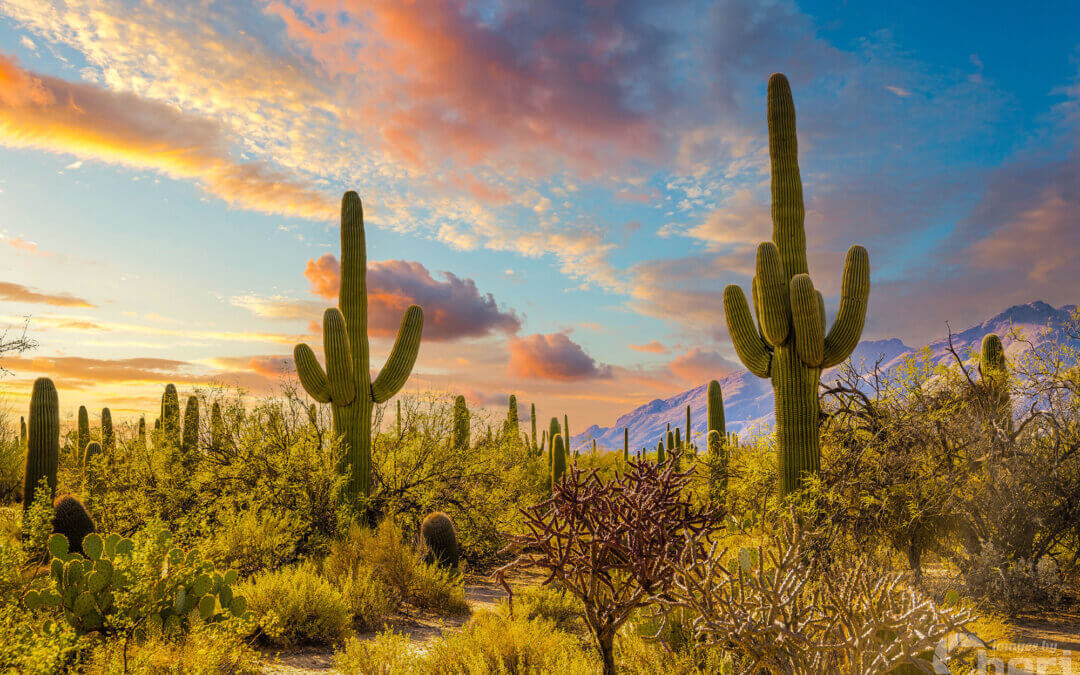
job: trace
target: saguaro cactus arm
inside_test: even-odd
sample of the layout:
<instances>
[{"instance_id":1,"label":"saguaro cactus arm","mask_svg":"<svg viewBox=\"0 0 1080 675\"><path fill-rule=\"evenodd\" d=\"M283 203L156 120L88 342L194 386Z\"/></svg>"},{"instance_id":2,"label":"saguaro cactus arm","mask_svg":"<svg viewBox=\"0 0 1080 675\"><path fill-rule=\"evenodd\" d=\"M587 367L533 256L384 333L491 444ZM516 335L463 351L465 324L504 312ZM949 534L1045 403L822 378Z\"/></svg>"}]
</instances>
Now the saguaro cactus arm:
<instances>
[{"instance_id":1,"label":"saguaro cactus arm","mask_svg":"<svg viewBox=\"0 0 1080 675\"><path fill-rule=\"evenodd\" d=\"M723 291L725 314L730 336L737 354L748 370L756 376L764 378L769 376L771 360L771 354L752 318L742 289L735 285L730 285Z\"/></svg>"},{"instance_id":2,"label":"saguaro cactus arm","mask_svg":"<svg viewBox=\"0 0 1080 675\"><path fill-rule=\"evenodd\" d=\"M842 280L841 301L837 317L832 328L825 339L825 346L822 367L828 368L843 362L851 353L857 345L863 329L869 292L869 264L867 251L862 246L856 245L850 248L846 257Z\"/></svg>"},{"instance_id":3,"label":"saguaro cactus arm","mask_svg":"<svg viewBox=\"0 0 1080 675\"><path fill-rule=\"evenodd\" d=\"M298 344L294 349L294 358L298 375L302 385L307 393L320 403L329 403L331 399L327 378L312 349L307 344Z\"/></svg>"},{"instance_id":4,"label":"saguaro cactus arm","mask_svg":"<svg viewBox=\"0 0 1080 675\"><path fill-rule=\"evenodd\" d=\"M419 306L411 305L407 309L400 326L394 346L383 368L372 385L372 397L375 403L382 403L394 396L404 385L411 373L417 357L423 328L423 312Z\"/></svg>"},{"instance_id":5,"label":"saguaro cactus arm","mask_svg":"<svg viewBox=\"0 0 1080 675\"><path fill-rule=\"evenodd\" d=\"M325 357L327 366L326 371L327 381L331 399L336 405L345 406L350 405L357 395L350 344L343 315L337 308L328 308L324 314L324 328L323 332Z\"/></svg>"}]
</instances>

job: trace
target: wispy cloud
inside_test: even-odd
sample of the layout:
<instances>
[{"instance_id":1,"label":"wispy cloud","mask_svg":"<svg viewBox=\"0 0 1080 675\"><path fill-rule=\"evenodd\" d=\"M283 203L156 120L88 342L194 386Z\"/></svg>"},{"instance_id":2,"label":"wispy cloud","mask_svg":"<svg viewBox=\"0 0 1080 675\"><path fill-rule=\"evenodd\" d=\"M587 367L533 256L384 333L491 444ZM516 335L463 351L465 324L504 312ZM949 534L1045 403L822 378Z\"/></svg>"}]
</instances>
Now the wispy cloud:
<instances>
[{"instance_id":1,"label":"wispy cloud","mask_svg":"<svg viewBox=\"0 0 1080 675\"><path fill-rule=\"evenodd\" d=\"M8 301L25 303L42 304L65 307L82 308L92 308L96 306L86 300L67 293L50 293L37 291L26 286L10 282L0 282L0 298Z\"/></svg>"}]
</instances>

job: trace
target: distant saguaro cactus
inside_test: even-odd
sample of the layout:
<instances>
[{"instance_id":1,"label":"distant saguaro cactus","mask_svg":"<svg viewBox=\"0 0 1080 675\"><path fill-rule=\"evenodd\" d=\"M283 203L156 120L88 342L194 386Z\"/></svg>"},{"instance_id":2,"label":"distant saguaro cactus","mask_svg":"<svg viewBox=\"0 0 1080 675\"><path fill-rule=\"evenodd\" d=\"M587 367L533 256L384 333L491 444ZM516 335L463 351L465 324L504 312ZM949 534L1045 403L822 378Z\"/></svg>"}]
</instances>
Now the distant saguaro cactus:
<instances>
[{"instance_id":1,"label":"distant saguaro cactus","mask_svg":"<svg viewBox=\"0 0 1080 675\"><path fill-rule=\"evenodd\" d=\"M101 444L105 452L111 457L116 448L116 439L110 409L106 407L101 411Z\"/></svg>"},{"instance_id":2,"label":"distant saguaro cactus","mask_svg":"<svg viewBox=\"0 0 1080 675\"><path fill-rule=\"evenodd\" d=\"M561 434L556 433L552 445L551 479L550 486L552 491L565 472L566 468L567 459L563 441Z\"/></svg>"},{"instance_id":3,"label":"distant saguaro cactus","mask_svg":"<svg viewBox=\"0 0 1080 675\"><path fill-rule=\"evenodd\" d=\"M199 402L197 396L189 396L186 404L183 422L183 426L181 446L186 463L194 460L194 456L198 449L198 441L200 422Z\"/></svg>"},{"instance_id":4,"label":"distant saguaro cactus","mask_svg":"<svg viewBox=\"0 0 1080 675\"><path fill-rule=\"evenodd\" d=\"M176 388L173 384L168 384L162 396L160 420L163 434L163 441L168 447L179 448L181 443L180 410L178 396Z\"/></svg>"},{"instance_id":5,"label":"distant saguaro cactus","mask_svg":"<svg viewBox=\"0 0 1080 675\"><path fill-rule=\"evenodd\" d=\"M457 450L462 450L468 448L470 441L470 415L464 395L458 395L455 400L452 417L452 447Z\"/></svg>"},{"instance_id":6,"label":"distant saguaro cactus","mask_svg":"<svg viewBox=\"0 0 1080 675\"><path fill-rule=\"evenodd\" d=\"M146 421L145 416L141 416L138 423L137 438L138 447L141 449L145 449L147 445Z\"/></svg>"},{"instance_id":7,"label":"distant saguaro cactus","mask_svg":"<svg viewBox=\"0 0 1080 675\"><path fill-rule=\"evenodd\" d=\"M520 435L519 430L518 409L516 396L512 394L509 397L507 418L505 423L504 432L504 436L509 439L517 439Z\"/></svg>"},{"instance_id":8,"label":"distant saguaro cactus","mask_svg":"<svg viewBox=\"0 0 1080 675\"><path fill-rule=\"evenodd\" d=\"M25 417L20 416L20 434L19 438L20 446L25 447L27 443L27 429Z\"/></svg>"},{"instance_id":9,"label":"distant saguaro cactus","mask_svg":"<svg viewBox=\"0 0 1080 675\"><path fill-rule=\"evenodd\" d=\"M391 353L379 375L372 382L368 336L367 259L362 204L357 192L349 191L343 195L341 210L341 242L342 250L339 297L339 307L325 310L323 326L324 349L327 367L325 372L311 348L305 344L298 344L293 351L296 369L304 389L318 402L332 404L334 432L344 440L338 471L348 476L345 494L352 499L361 494L369 496L371 489L371 431L373 406L387 401L399 391L410 375L417 356L422 334L423 313L420 307L412 305L406 310Z\"/></svg>"},{"instance_id":10,"label":"distant saguaro cactus","mask_svg":"<svg viewBox=\"0 0 1080 675\"><path fill-rule=\"evenodd\" d=\"M789 83L782 74L773 74L768 83L768 120L772 181L773 240L761 243L757 249L756 272L752 283L757 326L741 289L733 284L724 290L724 307L729 332L739 358L753 375L771 378L774 391L778 460L782 493L790 493L798 487L802 476L820 471L819 404L818 387L822 370L842 363L857 345L863 328L869 289L869 265L866 249L853 245L847 253L841 285L841 303L834 326L827 333L823 298L808 274L804 225L804 205L798 164L794 106Z\"/></svg>"},{"instance_id":11,"label":"distant saguaro cactus","mask_svg":"<svg viewBox=\"0 0 1080 675\"><path fill-rule=\"evenodd\" d=\"M210 427L211 440L210 444L213 450L220 452L224 448L225 442L225 428L219 401L214 401L211 408ZM311 415L310 409L308 414Z\"/></svg>"},{"instance_id":12,"label":"distant saguaro cactus","mask_svg":"<svg viewBox=\"0 0 1080 675\"><path fill-rule=\"evenodd\" d=\"M998 334L988 333L982 340L980 351L979 369L982 383L988 395L995 410L995 418L999 419L1002 426L1007 432L1011 433L1013 427L1011 402L1008 384L1008 370L1006 356L1002 342Z\"/></svg>"},{"instance_id":13,"label":"distant saguaro cactus","mask_svg":"<svg viewBox=\"0 0 1080 675\"><path fill-rule=\"evenodd\" d=\"M629 440L628 427L624 427L624 438L623 459L624 463L629 463Z\"/></svg>"},{"instance_id":14,"label":"distant saguaro cactus","mask_svg":"<svg viewBox=\"0 0 1080 675\"><path fill-rule=\"evenodd\" d=\"M564 413L563 420L563 426L562 431L564 447L565 452L568 454L572 451L571 438L568 420L568 416Z\"/></svg>"},{"instance_id":15,"label":"distant saguaro cactus","mask_svg":"<svg viewBox=\"0 0 1080 675\"><path fill-rule=\"evenodd\" d=\"M726 500L728 465L728 437L723 406L722 391L719 381L711 380L707 388L707 414L708 420L707 443L707 449L709 457L709 490L710 498L715 506L723 505Z\"/></svg>"},{"instance_id":16,"label":"distant saguaro cactus","mask_svg":"<svg viewBox=\"0 0 1080 675\"><path fill-rule=\"evenodd\" d=\"M538 443L536 408L535 403L530 405L531 440L531 450L533 454L540 454L540 447Z\"/></svg>"},{"instance_id":17,"label":"distant saguaro cactus","mask_svg":"<svg viewBox=\"0 0 1080 675\"><path fill-rule=\"evenodd\" d=\"M81 457L83 451L86 445L90 440L90 432L88 412L86 406L80 406L78 411L77 432L76 457Z\"/></svg>"},{"instance_id":18,"label":"distant saguaro cactus","mask_svg":"<svg viewBox=\"0 0 1080 675\"><path fill-rule=\"evenodd\" d=\"M29 425L26 437L26 453L23 489L23 508L28 509L34 501L35 491L42 478L45 478L50 491L49 500L54 497L57 484L57 467L59 458L60 436L59 408L57 391L52 381L47 378L39 378L33 383L29 412Z\"/></svg>"}]
</instances>

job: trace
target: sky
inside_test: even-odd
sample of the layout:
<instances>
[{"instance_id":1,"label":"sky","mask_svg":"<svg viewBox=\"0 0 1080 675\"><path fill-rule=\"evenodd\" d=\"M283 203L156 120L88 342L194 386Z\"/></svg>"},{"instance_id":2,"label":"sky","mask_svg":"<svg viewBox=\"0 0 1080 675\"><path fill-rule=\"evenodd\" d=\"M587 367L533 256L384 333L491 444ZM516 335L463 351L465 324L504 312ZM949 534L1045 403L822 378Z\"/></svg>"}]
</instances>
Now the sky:
<instances>
[{"instance_id":1,"label":"sky","mask_svg":"<svg viewBox=\"0 0 1080 675\"><path fill-rule=\"evenodd\" d=\"M37 350L2 362L11 373L0 382L7 399L22 406L34 377L50 375L60 390L62 416L107 405L120 417L153 413L165 382L184 389L224 382L264 396L295 380L290 356L297 341L321 345L321 311L337 302L340 195L351 188L363 198L367 228L373 365L381 366L408 303L425 308L424 340L407 392L463 392L473 405L502 409L510 392L546 417L567 412L579 429L739 369L723 318L722 289L733 282L748 287L757 243L771 236L764 85L773 71L790 77L797 110L811 276L835 313L844 252L856 242L869 249L872 284L864 340L897 337L914 346L1023 302L1075 303L1080 271L1080 50L1077 3L982 3L977 13L959 3L547 0L540 2L432 0L159 0L155 2L0 0L0 327L17 333L27 318Z\"/></svg>"}]
</instances>

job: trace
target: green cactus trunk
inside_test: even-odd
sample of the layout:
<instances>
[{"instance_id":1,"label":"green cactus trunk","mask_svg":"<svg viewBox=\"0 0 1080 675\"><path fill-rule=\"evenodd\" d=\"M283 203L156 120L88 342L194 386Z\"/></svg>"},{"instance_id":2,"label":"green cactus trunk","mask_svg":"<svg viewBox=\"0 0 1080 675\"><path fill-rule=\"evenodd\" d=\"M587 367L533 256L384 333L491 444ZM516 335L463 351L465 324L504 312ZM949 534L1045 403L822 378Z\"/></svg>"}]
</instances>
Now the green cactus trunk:
<instances>
[{"instance_id":1,"label":"green cactus trunk","mask_svg":"<svg viewBox=\"0 0 1080 675\"><path fill-rule=\"evenodd\" d=\"M77 434L76 457L81 457L86 445L90 440L90 432L88 412L85 406L80 406L78 411Z\"/></svg>"},{"instance_id":2,"label":"green cactus trunk","mask_svg":"<svg viewBox=\"0 0 1080 675\"><path fill-rule=\"evenodd\" d=\"M533 454L540 454L540 448L538 444L537 424L536 409L535 404L531 404L530 409L531 439L531 450Z\"/></svg>"},{"instance_id":3,"label":"green cactus trunk","mask_svg":"<svg viewBox=\"0 0 1080 675\"><path fill-rule=\"evenodd\" d=\"M623 459L624 463L629 463L629 439L628 428L624 426L624 438Z\"/></svg>"},{"instance_id":4,"label":"green cactus trunk","mask_svg":"<svg viewBox=\"0 0 1080 675\"><path fill-rule=\"evenodd\" d=\"M29 426L26 437L26 456L23 489L23 508L27 509L32 505L38 485L44 476L50 492L48 499L53 500L57 484L57 467L59 458L60 436L59 408L57 391L52 381L47 378L38 378L33 385L29 413Z\"/></svg>"},{"instance_id":5,"label":"green cactus trunk","mask_svg":"<svg viewBox=\"0 0 1080 675\"><path fill-rule=\"evenodd\" d=\"M145 415L139 418L137 442L139 449L145 449L147 445L146 422Z\"/></svg>"},{"instance_id":6,"label":"green cactus trunk","mask_svg":"<svg viewBox=\"0 0 1080 675\"><path fill-rule=\"evenodd\" d=\"M103 449L111 457L116 448L116 442L110 408L104 408L101 413L101 442Z\"/></svg>"},{"instance_id":7,"label":"green cactus trunk","mask_svg":"<svg viewBox=\"0 0 1080 675\"><path fill-rule=\"evenodd\" d=\"M740 359L755 376L771 378L775 401L777 445L781 489L785 495L797 489L803 476L820 470L817 388L822 370L842 363L856 346L863 328L869 289L869 266L867 252L860 246L852 246L847 253L841 285L841 302L835 323L827 335L824 301L807 273L803 196L798 164L794 106L789 83L783 75L775 74L769 79L767 112L771 164L773 240L759 244L752 287L755 312L752 316L743 293L739 286L728 286L724 292L725 315L731 338Z\"/></svg>"},{"instance_id":8,"label":"green cactus trunk","mask_svg":"<svg viewBox=\"0 0 1080 675\"><path fill-rule=\"evenodd\" d=\"M1008 369L1006 357L1003 345L998 335L991 333L984 336L981 344L979 366L981 381L993 410L992 416L1005 432L1011 435L1013 431L1013 423L1011 399L1008 384Z\"/></svg>"},{"instance_id":9,"label":"green cactus trunk","mask_svg":"<svg viewBox=\"0 0 1080 675\"><path fill-rule=\"evenodd\" d=\"M296 368L303 387L316 401L332 404L333 431L343 440L337 470L348 477L344 497L351 499L371 493L371 431L373 406L388 401L404 386L413 368L420 344L423 322L423 311L413 304L406 310L392 351L378 377L372 382L367 327L366 244L361 200L355 192L349 191L343 196L341 211L341 237L342 251L339 298L339 307L326 310L324 317L324 349L327 367L325 372L309 346L300 343L294 350Z\"/></svg>"},{"instance_id":10,"label":"green cactus trunk","mask_svg":"<svg viewBox=\"0 0 1080 675\"><path fill-rule=\"evenodd\" d=\"M179 401L176 387L172 384L167 384L162 397L160 420L163 434L163 441L167 447L179 449L181 440L180 413Z\"/></svg>"},{"instance_id":11,"label":"green cactus trunk","mask_svg":"<svg viewBox=\"0 0 1080 675\"><path fill-rule=\"evenodd\" d=\"M20 447L25 447L27 443L27 428L25 418L26 417L20 416L20 434L19 439Z\"/></svg>"},{"instance_id":12,"label":"green cactus trunk","mask_svg":"<svg viewBox=\"0 0 1080 675\"><path fill-rule=\"evenodd\" d=\"M470 440L470 415L464 395L458 395L455 399L452 420L452 447L456 450L463 450L468 448Z\"/></svg>"},{"instance_id":13,"label":"green cactus trunk","mask_svg":"<svg viewBox=\"0 0 1080 675\"><path fill-rule=\"evenodd\" d=\"M565 452L569 455L572 450L571 437L568 421L568 416L564 414L562 431L564 447Z\"/></svg>"},{"instance_id":14,"label":"green cactus trunk","mask_svg":"<svg viewBox=\"0 0 1080 675\"><path fill-rule=\"evenodd\" d=\"M665 453L665 449L663 441L659 441L657 445L657 464L663 464L666 460Z\"/></svg>"},{"instance_id":15,"label":"green cactus trunk","mask_svg":"<svg viewBox=\"0 0 1080 675\"><path fill-rule=\"evenodd\" d=\"M210 422L211 446L214 451L222 451L224 447L224 423L219 402L216 401L212 404ZM309 415L313 412L309 410Z\"/></svg>"},{"instance_id":16,"label":"green cactus trunk","mask_svg":"<svg viewBox=\"0 0 1080 675\"><path fill-rule=\"evenodd\" d=\"M520 435L517 400L515 395L511 394L509 397L508 411L504 436L509 439L517 439Z\"/></svg>"},{"instance_id":17,"label":"green cactus trunk","mask_svg":"<svg viewBox=\"0 0 1080 675\"><path fill-rule=\"evenodd\" d=\"M190 462L194 461L198 446L198 438L200 422L199 402L196 396L189 396L186 404L183 422L183 431L182 435L181 446L185 462Z\"/></svg>"},{"instance_id":18,"label":"green cactus trunk","mask_svg":"<svg viewBox=\"0 0 1080 675\"><path fill-rule=\"evenodd\" d=\"M548 454L547 459L549 467L549 474L552 469L554 460L553 458L554 442L555 437L561 434L561 431L557 417L552 417L550 422L547 436L548 442Z\"/></svg>"},{"instance_id":19,"label":"green cactus trunk","mask_svg":"<svg viewBox=\"0 0 1080 675\"><path fill-rule=\"evenodd\" d=\"M552 444L552 449L551 480L550 487L553 492L555 486L565 473L566 467L566 453L561 434L557 433L554 437Z\"/></svg>"},{"instance_id":20,"label":"green cactus trunk","mask_svg":"<svg viewBox=\"0 0 1080 675\"><path fill-rule=\"evenodd\" d=\"M729 457L729 449L727 445L728 436L726 430L726 424L723 406L722 390L718 381L712 379L707 386L707 416L708 420L707 443L707 449L709 456L709 490L711 502L717 506L726 504L727 481Z\"/></svg>"},{"instance_id":21,"label":"green cactus trunk","mask_svg":"<svg viewBox=\"0 0 1080 675\"><path fill-rule=\"evenodd\" d=\"M691 443L692 436L691 415L691 410L690 405L686 405L686 410L685 442L689 446Z\"/></svg>"}]
</instances>

